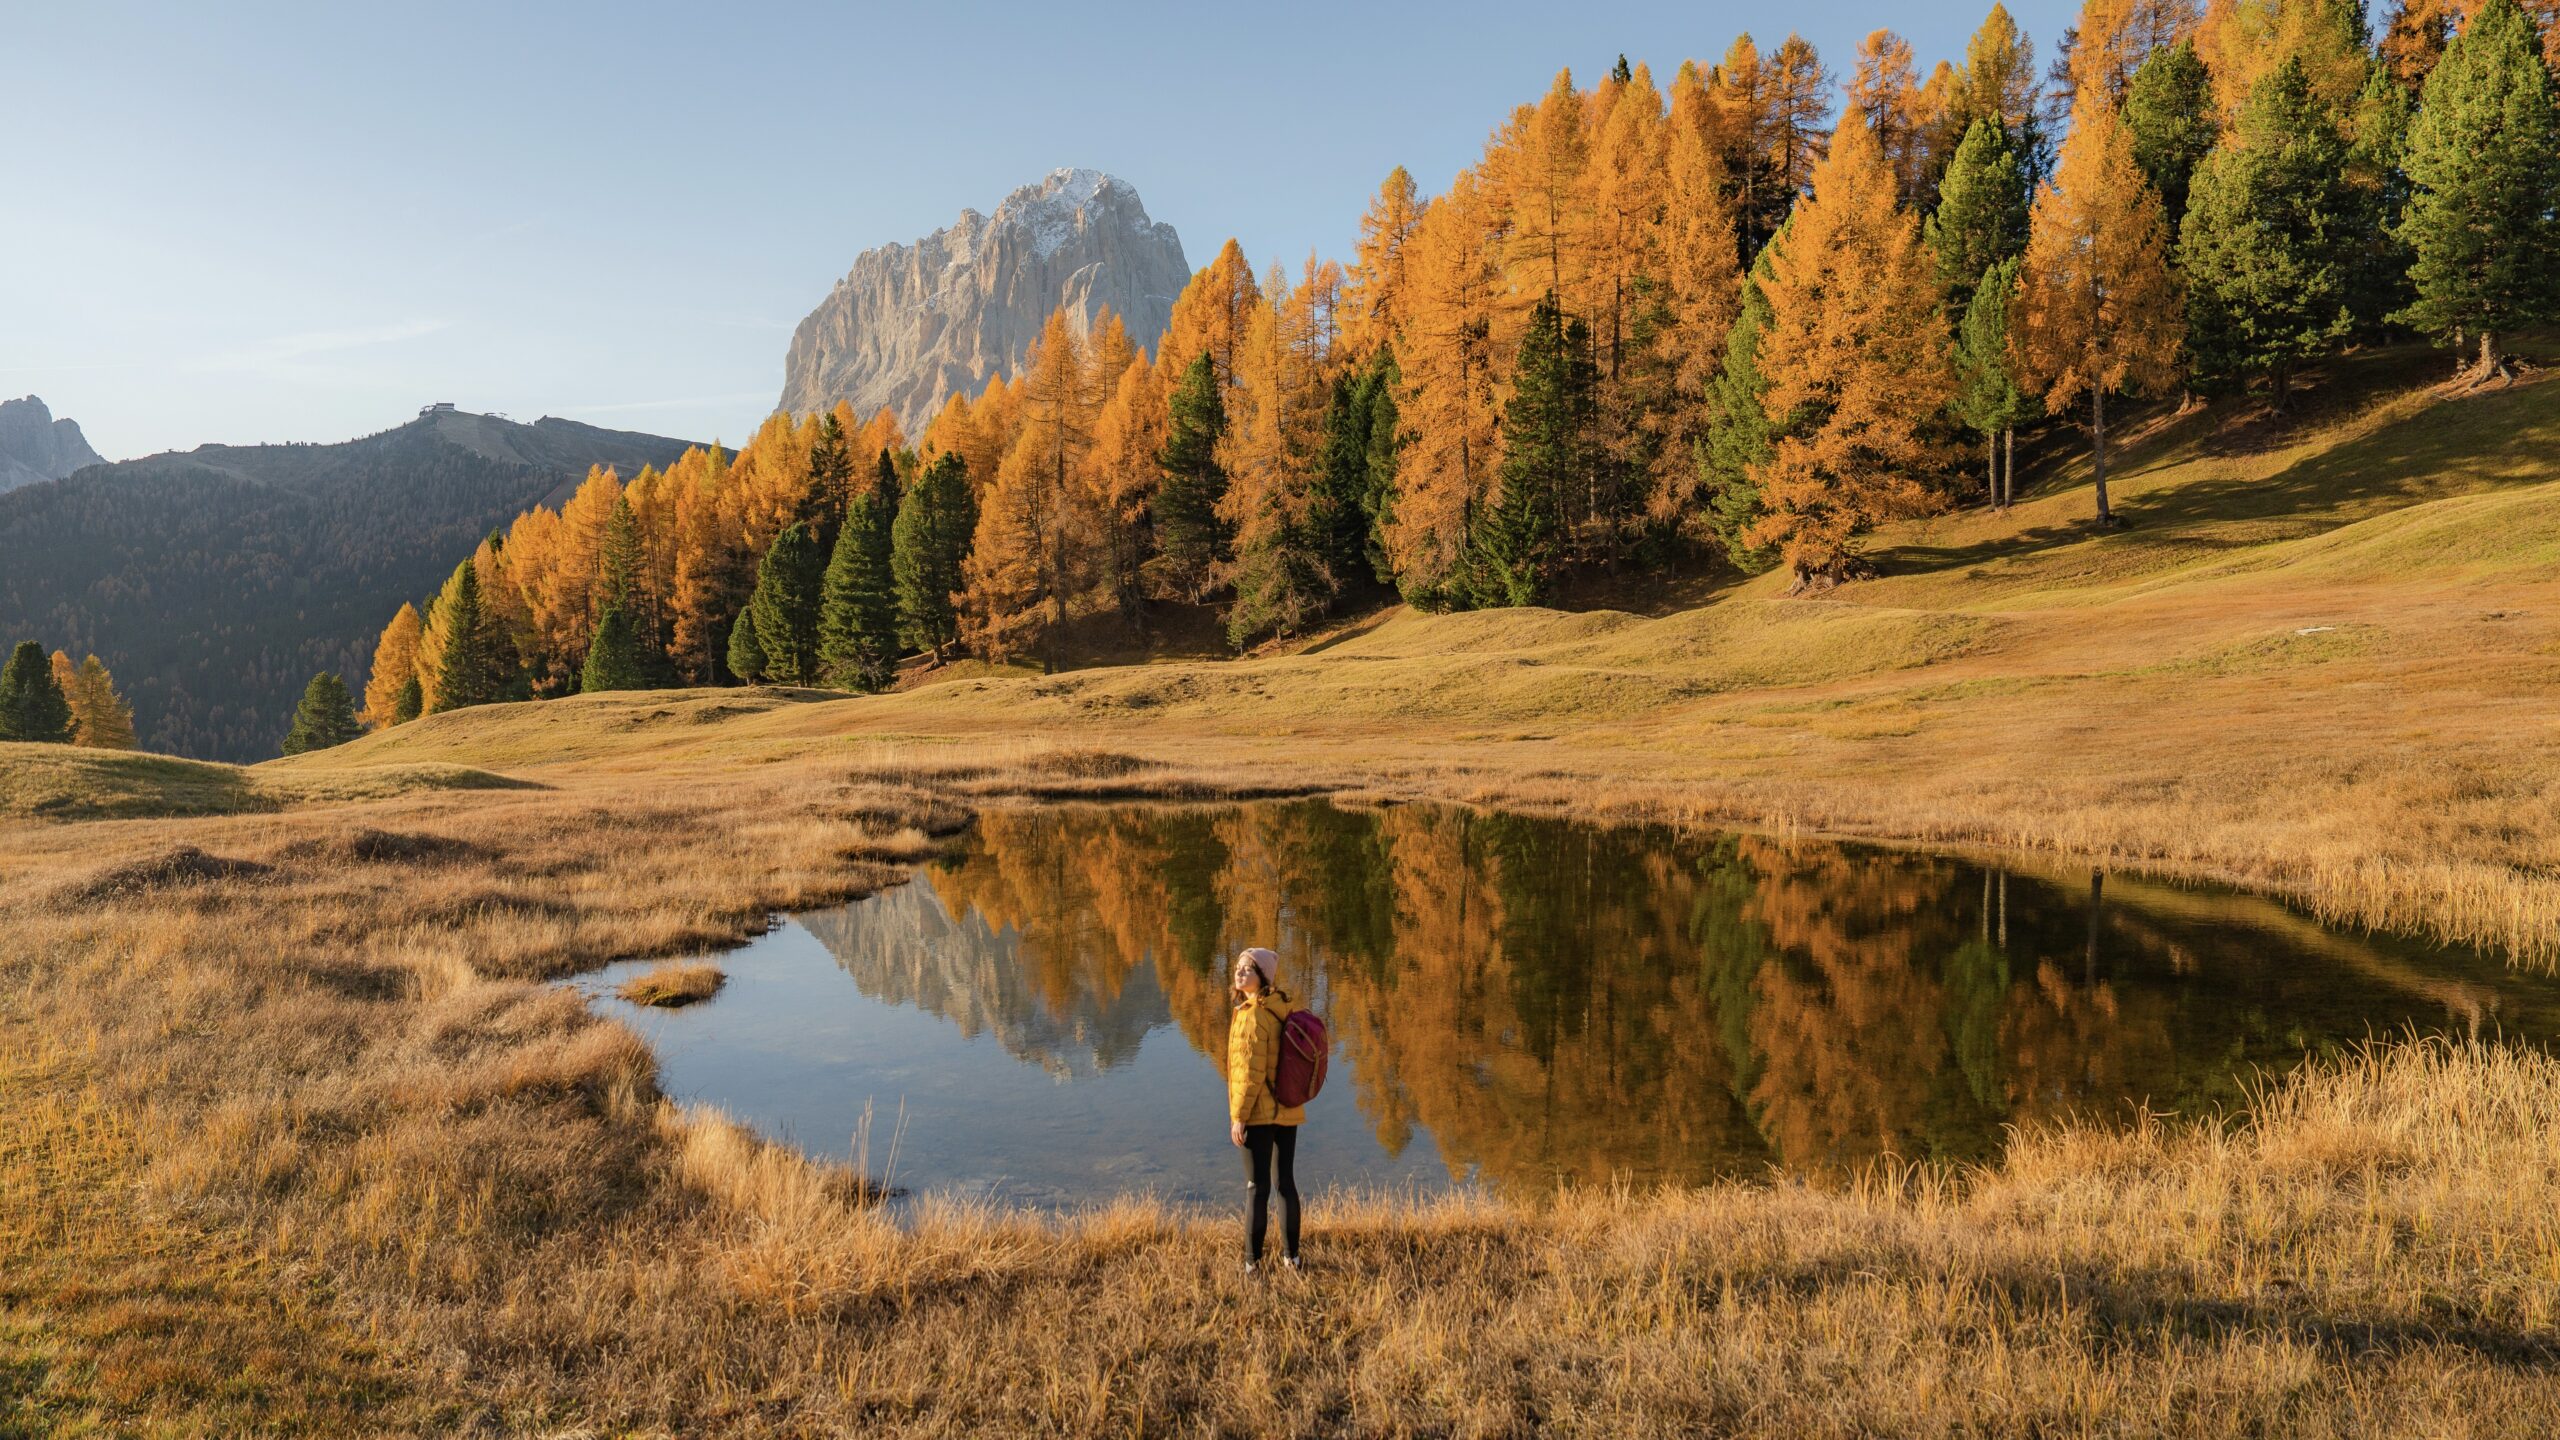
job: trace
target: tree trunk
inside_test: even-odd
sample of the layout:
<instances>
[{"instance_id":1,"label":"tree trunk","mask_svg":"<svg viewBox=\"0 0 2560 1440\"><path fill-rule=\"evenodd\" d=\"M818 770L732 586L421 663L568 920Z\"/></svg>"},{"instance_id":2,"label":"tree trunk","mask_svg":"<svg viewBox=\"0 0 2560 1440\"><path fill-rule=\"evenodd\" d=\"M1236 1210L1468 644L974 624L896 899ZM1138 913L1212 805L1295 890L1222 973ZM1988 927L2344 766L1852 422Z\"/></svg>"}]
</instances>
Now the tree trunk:
<instances>
[{"instance_id":1,"label":"tree trunk","mask_svg":"<svg viewBox=\"0 0 2560 1440\"><path fill-rule=\"evenodd\" d=\"M2504 376L2506 372L2505 362L2497 346L2496 331L2485 329L2480 334L2479 357L2477 373L2478 383L2484 383L2493 375Z\"/></svg>"},{"instance_id":2,"label":"tree trunk","mask_svg":"<svg viewBox=\"0 0 2560 1440\"><path fill-rule=\"evenodd\" d=\"M2095 498L2098 523L2102 526L2113 525L2114 519L2108 497L2106 471L2105 395L2102 387L2092 385L2093 411Z\"/></svg>"},{"instance_id":3,"label":"tree trunk","mask_svg":"<svg viewBox=\"0 0 2560 1440\"><path fill-rule=\"evenodd\" d=\"M2273 368L2271 374L2273 395L2271 409L2278 414L2284 414L2288 408L2290 391L2290 364L2279 362Z\"/></svg>"},{"instance_id":4,"label":"tree trunk","mask_svg":"<svg viewBox=\"0 0 2560 1440\"><path fill-rule=\"evenodd\" d=\"M2000 508L2001 502L1998 438L1996 434L1986 436L1986 458L1987 504L1995 511Z\"/></svg>"},{"instance_id":5,"label":"tree trunk","mask_svg":"<svg viewBox=\"0 0 2560 1440\"><path fill-rule=\"evenodd\" d=\"M2003 431L2004 460L2001 503L2004 509L2014 504L2014 426L2007 426Z\"/></svg>"},{"instance_id":6,"label":"tree trunk","mask_svg":"<svg viewBox=\"0 0 2560 1440\"><path fill-rule=\"evenodd\" d=\"M2094 988L2098 948L2103 907L2103 873L2093 869L2091 876L2089 920L2084 961L2084 983Z\"/></svg>"}]
</instances>

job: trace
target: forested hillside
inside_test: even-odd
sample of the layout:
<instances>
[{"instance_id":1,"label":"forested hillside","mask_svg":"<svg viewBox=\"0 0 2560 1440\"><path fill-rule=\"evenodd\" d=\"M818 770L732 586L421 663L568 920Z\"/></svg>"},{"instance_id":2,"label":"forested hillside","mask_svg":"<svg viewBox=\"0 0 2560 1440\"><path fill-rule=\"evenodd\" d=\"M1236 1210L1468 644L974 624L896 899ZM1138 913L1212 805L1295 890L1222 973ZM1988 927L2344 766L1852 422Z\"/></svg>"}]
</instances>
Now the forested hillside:
<instances>
[{"instance_id":1,"label":"forested hillside","mask_svg":"<svg viewBox=\"0 0 2560 1440\"><path fill-rule=\"evenodd\" d=\"M2108 462L2145 406L2190 413L2198 403L2282 436L2350 353L2428 340L2472 386L2506 384L2560 313L2560 110L2554 109L2552 0L2404 4L2378 27L2346 0L2092 0L2045 54L1996 3L1960 55L1930 62L1879 28L1842 64L1795 35L1656 70L1621 57L1591 85L1569 71L1494 123L1480 158L1433 195L1400 167L1380 184L1349 259L1257 270L1232 238L1182 291L1152 351L1118 319L1054 314L1017 372L948 403L909 439L895 414L776 415L736 457L698 452L672 471L597 479L567 508L534 510L450 577L436 605L388 618L367 717L378 724L519 695L737 679L881 689L906 651L1065 667L1073 628L1115 621L1142 636L1169 614L1213 606L1239 651L1392 596L1433 611L1540 605L1596 590L1646 604L1679 575L1783 572L1798 595L1868 582L1878 528L1972 506L2008 513L2021 430L2040 453L2085 455L2093 482L2074 526L2117 534Z\"/></svg>"},{"instance_id":2,"label":"forested hillside","mask_svg":"<svg viewBox=\"0 0 2560 1440\"><path fill-rule=\"evenodd\" d=\"M442 575L492 529L599 465L633 468L674 460L683 443L547 418L530 425L450 411L352 442L332 445L212 446L125 462L0 497L0 635L107 660L132 703L142 745L158 752L245 761L273 756L304 685L319 670L335 670L360 687L380 617L406 599L431 593Z\"/></svg>"}]
</instances>

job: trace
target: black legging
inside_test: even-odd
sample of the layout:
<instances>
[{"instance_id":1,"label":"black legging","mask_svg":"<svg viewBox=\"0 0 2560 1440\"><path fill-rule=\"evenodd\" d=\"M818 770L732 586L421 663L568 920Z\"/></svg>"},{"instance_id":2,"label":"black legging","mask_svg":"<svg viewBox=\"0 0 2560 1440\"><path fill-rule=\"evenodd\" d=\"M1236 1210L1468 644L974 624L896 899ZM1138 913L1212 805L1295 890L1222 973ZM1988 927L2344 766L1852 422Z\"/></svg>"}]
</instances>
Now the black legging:
<instances>
[{"instance_id":1,"label":"black legging","mask_svg":"<svg viewBox=\"0 0 2560 1440\"><path fill-rule=\"evenodd\" d=\"M1294 1154L1298 1127L1278 1124L1260 1124L1245 1127L1245 1161L1249 1187L1248 1259L1258 1261L1262 1255L1267 1234L1273 1158L1277 1151L1278 1191L1281 1198L1284 1255L1295 1258L1299 1250L1301 1202L1294 1178Z\"/></svg>"}]
</instances>

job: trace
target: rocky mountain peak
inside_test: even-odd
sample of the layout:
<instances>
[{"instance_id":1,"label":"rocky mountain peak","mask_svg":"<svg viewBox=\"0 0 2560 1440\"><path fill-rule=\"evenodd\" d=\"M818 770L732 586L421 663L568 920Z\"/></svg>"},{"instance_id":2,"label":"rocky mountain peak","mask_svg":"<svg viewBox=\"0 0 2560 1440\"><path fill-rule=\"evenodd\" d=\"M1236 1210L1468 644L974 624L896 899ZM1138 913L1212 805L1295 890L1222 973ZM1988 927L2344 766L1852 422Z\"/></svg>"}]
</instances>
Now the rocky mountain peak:
<instances>
[{"instance_id":1,"label":"rocky mountain peak","mask_svg":"<svg viewBox=\"0 0 2560 1440\"><path fill-rule=\"evenodd\" d=\"M912 434L924 425L952 392L975 394L994 376L1013 374L1051 312L1063 306L1079 329L1089 327L1105 306L1120 317L1136 341L1153 348L1191 271L1173 227L1150 219L1134 187L1097 169L1061 168L1003 198L991 216L965 208L953 225L909 244L889 244L867 251L796 330L787 359L782 408L804 415L849 400L858 414L892 407Z\"/></svg>"},{"instance_id":2,"label":"rocky mountain peak","mask_svg":"<svg viewBox=\"0 0 2560 1440\"><path fill-rule=\"evenodd\" d=\"M0 400L0 492L66 476L85 466L105 463L91 447L76 422L68 418L56 419L41 399L31 394L22 399Z\"/></svg>"}]
</instances>

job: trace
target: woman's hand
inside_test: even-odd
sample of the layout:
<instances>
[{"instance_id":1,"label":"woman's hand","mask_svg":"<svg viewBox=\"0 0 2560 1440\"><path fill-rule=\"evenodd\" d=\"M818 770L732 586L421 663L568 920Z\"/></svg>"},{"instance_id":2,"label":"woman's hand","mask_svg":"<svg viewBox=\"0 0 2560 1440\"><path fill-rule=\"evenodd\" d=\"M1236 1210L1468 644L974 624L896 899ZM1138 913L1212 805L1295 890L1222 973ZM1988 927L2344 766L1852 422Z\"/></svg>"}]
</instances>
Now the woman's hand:
<instances>
[{"instance_id":1,"label":"woman's hand","mask_svg":"<svg viewBox=\"0 0 2560 1440\"><path fill-rule=\"evenodd\" d=\"M1245 1125L1240 1121L1233 1121L1231 1125L1231 1143L1237 1147L1243 1147L1245 1143Z\"/></svg>"}]
</instances>

